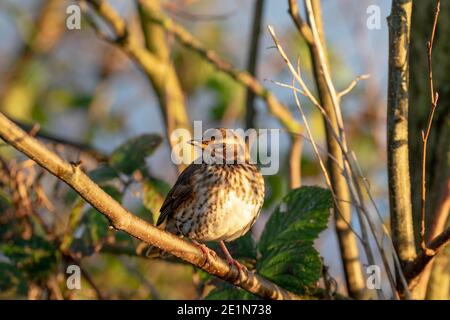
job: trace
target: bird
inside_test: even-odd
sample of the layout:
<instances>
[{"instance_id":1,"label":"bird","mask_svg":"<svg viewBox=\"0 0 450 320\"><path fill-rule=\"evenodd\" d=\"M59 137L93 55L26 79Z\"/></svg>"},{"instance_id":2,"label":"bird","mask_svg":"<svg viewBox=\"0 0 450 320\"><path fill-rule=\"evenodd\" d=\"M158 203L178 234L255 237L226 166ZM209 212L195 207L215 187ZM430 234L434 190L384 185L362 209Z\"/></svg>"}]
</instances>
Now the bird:
<instances>
[{"instance_id":1,"label":"bird","mask_svg":"<svg viewBox=\"0 0 450 320\"><path fill-rule=\"evenodd\" d=\"M218 255L203 243L207 242L218 242L229 264L234 265L241 271L245 267L231 256L224 242L230 242L246 234L251 228L260 214L264 200L265 189L263 177L257 165L250 162L250 149L245 142L234 130L223 128L214 128L209 130L209 136L204 134L201 140L190 140L191 144L201 149L202 156L194 161L184 169L167 195L161 207L157 225L172 233L189 239L200 248L205 257L205 263L213 256Z\"/></svg>"}]
</instances>

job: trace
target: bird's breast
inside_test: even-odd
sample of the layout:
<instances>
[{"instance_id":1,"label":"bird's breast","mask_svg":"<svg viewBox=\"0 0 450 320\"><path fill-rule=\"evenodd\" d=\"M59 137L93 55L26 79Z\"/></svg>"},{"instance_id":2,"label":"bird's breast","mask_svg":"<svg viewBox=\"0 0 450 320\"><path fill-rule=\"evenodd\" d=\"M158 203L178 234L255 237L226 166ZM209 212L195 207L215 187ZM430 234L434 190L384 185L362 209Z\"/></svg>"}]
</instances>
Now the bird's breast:
<instances>
[{"instance_id":1,"label":"bird's breast","mask_svg":"<svg viewBox=\"0 0 450 320\"><path fill-rule=\"evenodd\" d=\"M250 229L259 214L262 205L264 200L264 181L260 173L256 168L240 167L215 167L211 166L207 171L203 177L199 177L193 187L193 193L195 193L197 200L192 202L189 208L183 208L184 211L188 210L193 218L188 221L181 221L179 218L179 229L181 233L190 238L201 242L222 240L226 241L230 241L243 235Z\"/></svg>"}]
</instances>

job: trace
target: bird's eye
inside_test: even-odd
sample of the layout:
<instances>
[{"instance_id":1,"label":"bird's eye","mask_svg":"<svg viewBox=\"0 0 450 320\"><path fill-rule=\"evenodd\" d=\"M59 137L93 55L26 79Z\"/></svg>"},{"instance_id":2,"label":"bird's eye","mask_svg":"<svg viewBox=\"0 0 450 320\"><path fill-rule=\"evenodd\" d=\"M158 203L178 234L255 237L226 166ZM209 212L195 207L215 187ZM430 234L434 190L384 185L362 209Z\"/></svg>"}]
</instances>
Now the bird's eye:
<instances>
[{"instance_id":1,"label":"bird's eye","mask_svg":"<svg viewBox=\"0 0 450 320\"><path fill-rule=\"evenodd\" d=\"M212 136L210 139L210 141L215 141L215 136Z\"/></svg>"}]
</instances>

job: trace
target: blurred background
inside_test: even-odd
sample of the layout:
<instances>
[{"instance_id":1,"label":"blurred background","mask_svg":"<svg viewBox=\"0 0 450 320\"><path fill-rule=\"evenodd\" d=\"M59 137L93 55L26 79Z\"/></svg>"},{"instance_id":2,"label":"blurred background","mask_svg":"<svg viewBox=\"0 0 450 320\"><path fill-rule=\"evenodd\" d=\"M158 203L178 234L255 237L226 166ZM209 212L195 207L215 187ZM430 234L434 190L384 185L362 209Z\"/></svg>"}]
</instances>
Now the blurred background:
<instances>
[{"instance_id":1,"label":"blurred background","mask_svg":"<svg viewBox=\"0 0 450 320\"><path fill-rule=\"evenodd\" d=\"M98 168L103 156L109 154L131 138L144 134L156 134L162 137L162 142L146 160L147 176L136 176L131 180L110 183L110 192L120 191L119 197L128 209L149 221L177 176L177 169L170 160L170 146L165 135L164 121L157 98L144 73L116 46L101 39L83 15L80 30L67 30L66 25L66 7L76 2L55 0L2 0L0 7L0 110L30 131L39 122L39 132L52 149L71 162L81 160L87 172ZM114 236L104 227L105 221L82 214L70 245L76 255L62 260L78 259L85 274L81 289L68 292L58 288L65 283L65 264L46 265L54 262L44 254L37 264L3 283L0 298L56 298L195 299L203 295L202 279L205 275L184 264L140 258L133 249L140 244L124 236ZM384 218L388 218L388 204L385 141L388 35L386 19L390 9L390 0L375 1L381 16L380 28L370 30L367 26L367 9L374 1L341 0L322 2L323 21L334 83L340 91L361 74L370 74L370 78L358 83L351 93L343 98L342 106L350 148L356 153L365 176L369 179L373 195ZM245 126L246 89L226 75L217 71L195 53L183 47L170 34L167 39L171 59L176 69L186 101L186 106L190 121L201 120L204 128L219 127L241 128ZM178 0L161 2L163 11L197 37L201 42L240 69L246 69L251 42L252 21L255 1ZM292 61L299 57L303 75L311 89L315 92L310 59L306 45L288 15L287 1L265 0L264 5L256 77L301 121L291 90L276 85L273 81L291 84L291 76L274 46L266 27L271 24ZM77 210L83 212L91 210L66 187L8 148L1 146L0 152L2 158L15 160L9 164L9 172L27 172L23 178L23 185L34 189L30 204L42 219L43 225L65 228ZM289 135L269 113L263 101L256 99L254 125L259 128L281 128L280 173L266 177L267 193L263 214L253 229L253 237L258 237L269 214L289 189L288 178ZM339 252L334 229L330 220L330 227L321 234L316 246L337 283L339 292L345 292ZM301 162L302 185L326 185L311 146L305 140ZM301 99L317 143L326 149L322 117L307 99ZM135 1L111 0L110 4L129 22L132 31L139 26ZM33 237L26 220L19 217L16 224L24 239ZM6 239L9 230L0 230L0 235ZM0 224L7 225L5 213Z\"/></svg>"}]
</instances>

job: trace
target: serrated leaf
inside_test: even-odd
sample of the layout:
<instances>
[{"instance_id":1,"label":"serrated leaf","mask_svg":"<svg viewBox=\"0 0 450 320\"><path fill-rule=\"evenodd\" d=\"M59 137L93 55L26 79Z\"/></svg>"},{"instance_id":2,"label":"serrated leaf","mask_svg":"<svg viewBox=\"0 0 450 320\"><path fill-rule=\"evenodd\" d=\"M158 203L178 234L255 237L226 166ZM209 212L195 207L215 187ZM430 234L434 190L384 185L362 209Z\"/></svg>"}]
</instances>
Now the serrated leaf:
<instances>
[{"instance_id":1,"label":"serrated leaf","mask_svg":"<svg viewBox=\"0 0 450 320\"><path fill-rule=\"evenodd\" d=\"M290 192L283 198L282 202L271 216L266 225L258 245L258 250L263 253L274 247L286 244L286 242L301 240L311 242L326 228L329 217L329 209L332 205L332 199L331 194L328 190L318 187L308 186L295 189Z\"/></svg>"},{"instance_id":2,"label":"serrated leaf","mask_svg":"<svg viewBox=\"0 0 450 320\"><path fill-rule=\"evenodd\" d=\"M289 244L270 251L260 259L257 263L257 270L259 274L276 283L282 287L297 293L305 293L308 287L316 282L321 276L322 263L318 253L309 242L300 242Z\"/></svg>"},{"instance_id":3,"label":"serrated leaf","mask_svg":"<svg viewBox=\"0 0 450 320\"><path fill-rule=\"evenodd\" d=\"M162 141L161 135L153 134L145 134L129 139L112 152L109 163L115 169L125 174L130 175L136 170L144 167L146 157L152 154Z\"/></svg>"},{"instance_id":4,"label":"serrated leaf","mask_svg":"<svg viewBox=\"0 0 450 320\"><path fill-rule=\"evenodd\" d=\"M329 210L332 205L332 199L331 194L328 190L317 187L301 187L290 192L276 209L268 221L258 244L258 249L262 256L257 262L257 272L283 287L297 293L304 293L320 278L322 266L320 256L313 246L313 242L326 227L329 217Z\"/></svg>"}]
</instances>

